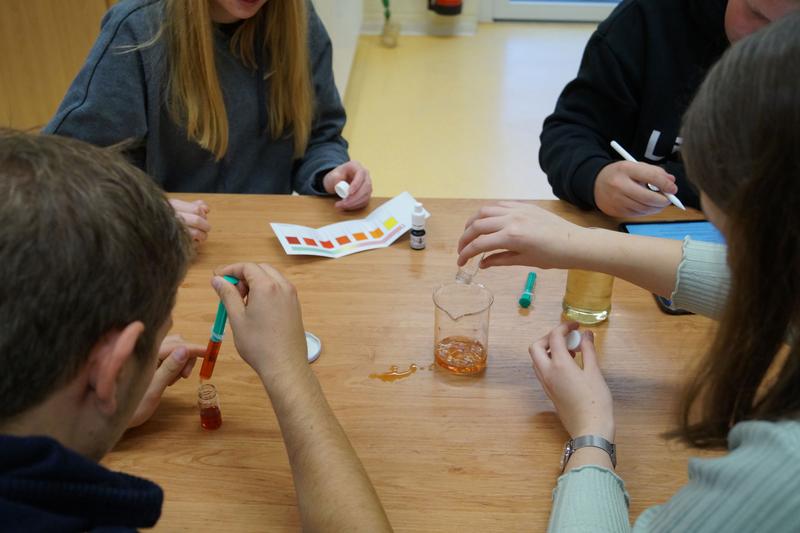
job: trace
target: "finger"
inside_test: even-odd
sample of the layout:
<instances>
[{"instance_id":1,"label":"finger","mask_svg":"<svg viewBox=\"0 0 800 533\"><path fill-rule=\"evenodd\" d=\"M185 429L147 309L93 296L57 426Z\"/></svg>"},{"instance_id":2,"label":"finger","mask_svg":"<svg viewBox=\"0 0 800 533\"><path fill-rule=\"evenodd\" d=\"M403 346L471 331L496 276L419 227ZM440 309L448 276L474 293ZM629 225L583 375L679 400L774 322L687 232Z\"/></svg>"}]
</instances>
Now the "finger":
<instances>
[{"instance_id":1,"label":"finger","mask_svg":"<svg viewBox=\"0 0 800 533\"><path fill-rule=\"evenodd\" d=\"M197 359L196 357L192 357L184 366L181 372L180 371L180 376L184 378L184 379L189 378L194 367Z\"/></svg>"},{"instance_id":2,"label":"finger","mask_svg":"<svg viewBox=\"0 0 800 533\"><path fill-rule=\"evenodd\" d=\"M578 328L579 324L573 321L562 323L551 331L549 335L549 341L550 355L553 361L561 361L572 360L573 358L566 346L566 337L569 332Z\"/></svg>"},{"instance_id":3,"label":"finger","mask_svg":"<svg viewBox=\"0 0 800 533\"><path fill-rule=\"evenodd\" d=\"M237 288L231 283L221 276L214 276L211 282L212 286L222 301L229 316L234 320L238 318L245 310L245 306L244 301ZM240 276L235 276L240 279ZM252 280L249 282L252 284Z\"/></svg>"},{"instance_id":4,"label":"finger","mask_svg":"<svg viewBox=\"0 0 800 533\"><path fill-rule=\"evenodd\" d=\"M191 240L195 243L206 242L208 234L202 231L190 228L187 228L189 232Z\"/></svg>"},{"instance_id":5,"label":"finger","mask_svg":"<svg viewBox=\"0 0 800 533\"><path fill-rule=\"evenodd\" d=\"M476 213L467 220L464 227L465 229L472 225L475 221L480 219L485 218L503 215L507 213L508 209L501 207L498 205L488 205L490 206L485 206L479 209L477 213Z\"/></svg>"},{"instance_id":6,"label":"finger","mask_svg":"<svg viewBox=\"0 0 800 533\"><path fill-rule=\"evenodd\" d=\"M371 187L362 186L358 192L349 194L347 198L336 203L335 207L345 210L353 210L362 208L368 204L371 194Z\"/></svg>"},{"instance_id":7,"label":"finger","mask_svg":"<svg viewBox=\"0 0 800 533\"><path fill-rule=\"evenodd\" d=\"M596 352L594 344L594 335L592 331L588 330L583 332L581 343L581 350L583 357L584 370L599 370L599 365L598 365Z\"/></svg>"},{"instance_id":8,"label":"finger","mask_svg":"<svg viewBox=\"0 0 800 533\"><path fill-rule=\"evenodd\" d=\"M542 376L546 370L549 369L552 362L548 354L546 345L542 343L541 340L530 344L529 351L534 367L538 373L542 373ZM539 381L543 381L541 377Z\"/></svg>"},{"instance_id":9,"label":"finger","mask_svg":"<svg viewBox=\"0 0 800 533\"><path fill-rule=\"evenodd\" d=\"M240 296L245 299L249 291L249 285L245 279L234 274L227 269L232 265L224 265L218 267L214 269L213 274L217 276L221 276L228 275L235 277L239 280L235 286L239 292Z\"/></svg>"},{"instance_id":10,"label":"finger","mask_svg":"<svg viewBox=\"0 0 800 533\"><path fill-rule=\"evenodd\" d=\"M632 180L628 180L623 187L621 191L625 198L628 210L635 211L640 214L646 214L660 210L667 206L670 202L663 194L654 192Z\"/></svg>"},{"instance_id":11,"label":"finger","mask_svg":"<svg viewBox=\"0 0 800 533\"><path fill-rule=\"evenodd\" d=\"M653 165L646 164L636 165L633 172L630 173L630 177L636 181L644 185L650 184L656 186L662 191L673 194L677 193L677 187L675 184L675 177L668 173L663 168Z\"/></svg>"},{"instance_id":12,"label":"finger","mask_svg":"<svg viewBox=\"0 0 800 533\"><path fill-rule=\"evenodd\" d=\"M467 245L480 235L488 234L496 232L502 229L506 220L506 216L496 216L494 217L482 218L475 221L467 227L459 240L457 251L460 253L466 245Z\"/></svg>"},{"instance_id":13,"label":"finger","mask_svg":"<svg viewBox=\"0 0 800 533\"><path fill-rule=\"evenodd\" d=\"M504 251L491 254L484 257L480 264L480 268L485 269L501 266L528 265L522 261L521 256L519 253L511 251Z\"/></svg>"},{"instance_id":14,"label":"finger","mask_svg":"<svg viewBox=\"0 0 800 533\"><path fill-rule=\"evenodd\" d=\"M207 233L211 230L211 226L207 219L201 216L195 214L178 212L178 215L188 227L192 229L196 229Z\"/></svg>"},{"instance_id":15,"label":"finger","mask_svg":"<svg viewBox=\"0 0 800 533\"><path fill-rule=\"evenodd\" d=\"M204 216L204 211L203 206L206 203L199 204L196 202L201 202L203 201L189 202L183 200L175 199L169 199L169 201L176 213L181 213L192 214L200 216ZM207 211L207 205L206 208Z\"/></svg>"},{"instance_id":16,"label":"finger","mask_svg":"<svg viewBox=\"0 0 800 533\"><path fill-rule=\"evenodd\" d=\"M350 193L358 193L361 187L363 187L365 183L367 174L365 170L362 169L355 172L355 173L350 180Z\"/></svg>"},{"instance_id":17,"label":"finger","mask_svg":"<svg viewBox=\"0 0 800 533\"><path fill-rule=\"evenodd\" d=\"M505 244L503 235L500 231L489 235L480 235L462 249L458 257L457 262L459 266L463 266L471 258L482 253L503 249Z\"/></svg>"},{"instance_id":18,"label":"finger","mask_svg":"<svg viewBox=\"0 0 800 533\"><path fill-rule=\"evenodd\" d=\"M206 215L210 212L210 208L206 202L202 200L195 200L193 203L198 206L198 207L204 216Z\"/></svg>"},{"instance_id":19,"label":"finger","mask_svg":"<svg viewBox=\"0 0 800 533\"><path fill-rule=\"evenodd\" d=\"M148 395L158 397L160 397L165 389L179 378L184 367L187 363L189 359L189 352L183 347L179 347L171 353L169 357L164 360L162 365L157 369L150 386L148 390Z\"/></svg>"}]
</instances>

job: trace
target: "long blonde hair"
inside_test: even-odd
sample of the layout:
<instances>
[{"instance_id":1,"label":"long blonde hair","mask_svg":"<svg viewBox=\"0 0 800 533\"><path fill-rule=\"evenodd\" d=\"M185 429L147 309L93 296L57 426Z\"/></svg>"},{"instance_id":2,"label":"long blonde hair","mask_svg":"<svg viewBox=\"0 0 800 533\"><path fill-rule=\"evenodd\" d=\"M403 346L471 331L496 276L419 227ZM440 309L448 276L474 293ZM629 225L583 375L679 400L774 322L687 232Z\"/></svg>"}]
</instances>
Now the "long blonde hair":
<instances>
[{"instance_id":1,"label":"long blonde hair","mask_svg":"<svg viewBox=\"0 0 800 533\"><path fill-rule=\"evenodd\" d=\"M259 57L268 65L271 83L266 110L259 110L267 113L269 134L276 139L287 134L294 135L294 157L302 157L310 136L313 108L313 92L311 82L307 32L307 10L305 0L271 0L265 4L255 16L242 22L232 37L230 45L232 52L248 67L257 70ZM174 120L185 127L189 138L214 154L218 161L224 156L228 148L229 126L223 97L215 62L213 27L208 0L165 0L165 18L159 34L166 42L168 62L167 107ZM264 39L257 43L259 34Z\"/></svg>"}]
</instances>

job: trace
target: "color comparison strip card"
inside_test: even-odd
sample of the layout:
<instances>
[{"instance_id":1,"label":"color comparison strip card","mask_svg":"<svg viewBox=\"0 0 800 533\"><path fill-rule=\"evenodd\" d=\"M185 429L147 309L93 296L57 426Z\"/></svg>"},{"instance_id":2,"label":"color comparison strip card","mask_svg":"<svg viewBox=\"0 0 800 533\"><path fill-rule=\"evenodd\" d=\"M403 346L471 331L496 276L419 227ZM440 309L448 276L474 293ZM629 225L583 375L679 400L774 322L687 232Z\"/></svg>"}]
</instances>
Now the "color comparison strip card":
<instances>
[{"instance_id":1,"label":"color comparison strip card","mask_svg":"<svg viewBox=\"0 0 800 533\"><path fill-rule=\"evenodd\" d=\"M387 247L411 228L411 215L416 201L407 191L377 208L364 219L336 223L315 229L303 226L278 223L271 223L271 227L288 255L307 255L336 258L367 250Z\"/></svg>"}]
</instances>

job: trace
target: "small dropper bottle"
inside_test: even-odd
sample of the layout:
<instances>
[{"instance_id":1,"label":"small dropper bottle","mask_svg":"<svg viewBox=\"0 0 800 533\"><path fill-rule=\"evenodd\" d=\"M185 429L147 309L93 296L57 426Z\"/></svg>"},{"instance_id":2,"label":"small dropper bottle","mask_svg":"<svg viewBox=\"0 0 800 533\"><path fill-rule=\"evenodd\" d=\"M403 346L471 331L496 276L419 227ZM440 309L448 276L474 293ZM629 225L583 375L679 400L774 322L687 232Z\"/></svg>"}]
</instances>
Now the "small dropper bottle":
<instances>
[{"instance_id":1,"label":"small dropper bottle","mask_svg":"<svg viewBox=\"0 0 800 533\"><path fill-rule=\"evenodd\" d=\"M426 247L425 212L422 203L416 201L412 215L412 228L410 232L410 247L415 250L421 250Z\"/></svg>"}]
</instances>

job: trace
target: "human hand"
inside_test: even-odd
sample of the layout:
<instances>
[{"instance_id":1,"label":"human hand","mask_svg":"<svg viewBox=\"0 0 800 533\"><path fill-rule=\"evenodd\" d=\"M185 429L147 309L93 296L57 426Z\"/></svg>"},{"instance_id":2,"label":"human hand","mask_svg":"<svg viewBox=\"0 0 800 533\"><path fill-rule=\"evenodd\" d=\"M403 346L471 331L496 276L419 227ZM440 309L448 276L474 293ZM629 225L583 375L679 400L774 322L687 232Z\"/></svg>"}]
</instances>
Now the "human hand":
<instances>
[{"instance_id":1,"label":"human hand","mask_svg":"<svg viewBox=\"0 0 800 533\"><path fill-rule=\"evenodd\" d=\"M141 400L128 426L130 428L141 425L149 419L158 406L165 389L173 384L181 377L186 378L190 376L197 357L202 357L205 353L206 347L199 345L187 343L180 335L171 335L164 338L158 351L158 367L148 388Z\"/></svg>"},{"instance_id":2,"label":"human hand","mask_svg":"<svg viewBox=\"0 0 800 533\"><path fill-rule=\"evenodd\" d=\"M335 168L326 174L323 180L323 186L326 192L330 194L335 194L335 185L341 181L347 181L350 185L349 194L346 198L336 202L335 207L348 211L361 209L367 205L370 199L372 192L372 181L368 170L356 161L350 161Z\"/></svg>"},{"instance_id":3,"label":"human hand","mask_svg":"<svg viewBox=\"0 0 800 533\"><path fill-rule=\"evenodd\" d=\"M259 375L266 382L281 373L303 367L308 368L306 342L300 307L295 287L276 270L267 264L241 263L220 268L212 280L212 284L224 303L234 335L234 341L239 354ZM240 280L236 286L224 280L223 275L233 276Z\"/></svg>"},{"instance_id":4,"label":"human hand","mask_svg":"<svg viewBox=\"0 0 800 533\"><path fill-rule=\"evenodd\" d=\"M658 212L671 203L663 194L649 190L646 184L652 184L665 193L676 194L678 190L675 184L675 177L660 167L640 162L618 161L604 167L597 176L594 186L595 203L601 211L610 216L621 217L641 216Z\"/></svg>"},{"instance_id":5,"label":"human hand","mask_svg":"<svg viewBox=\"0 0 800 533\"><path fill-rule=\"evenodd\" d=\"M581 246L579 237L586 233L586 229L571 223L552 213L536 206L515 202L499 202L498 204L483 207L467 221L464 232L459 241L458 248L458 265L463 266L472 257L480 254L497 250L505 250L485 257L480 266L484 268L495 266L524 265L542 268L571 268L575 257L581 254Z\"/></svg>"},{"instance_id":6,"label":"human hand","mask_svg":"<svg viewBox=\"0 0 800 533\"><path fill-rule=\"evenodd\" d=\"M613 413L613 398L598 365L594 344L594 337L591 331L585 331L582 337L580 348L583 358L583 370L576 362L573 355L567 350L565 338L569 332L578 328L578 323L573 322L562 324L531 345L529 351L531 355L535 372L546 393L553 403L563 425L572 438L584 435L595 435L603 437L610 442L614 442L615 434L615 425Z\"/></svg>"},{"instance_id":7,"label":"human hand","mask_svg":"<svg viewBox=\"0 0 800 533\"><path fill-rule=\"evenodd\" d=\"M169 201L175 211L177 216L183 221L190 233L193 243L196 245L206 240L211 227L207 219L210 208L204 201L200 200L189 202L177 199L169 199Z\"/></svg>"}]
</instances>

